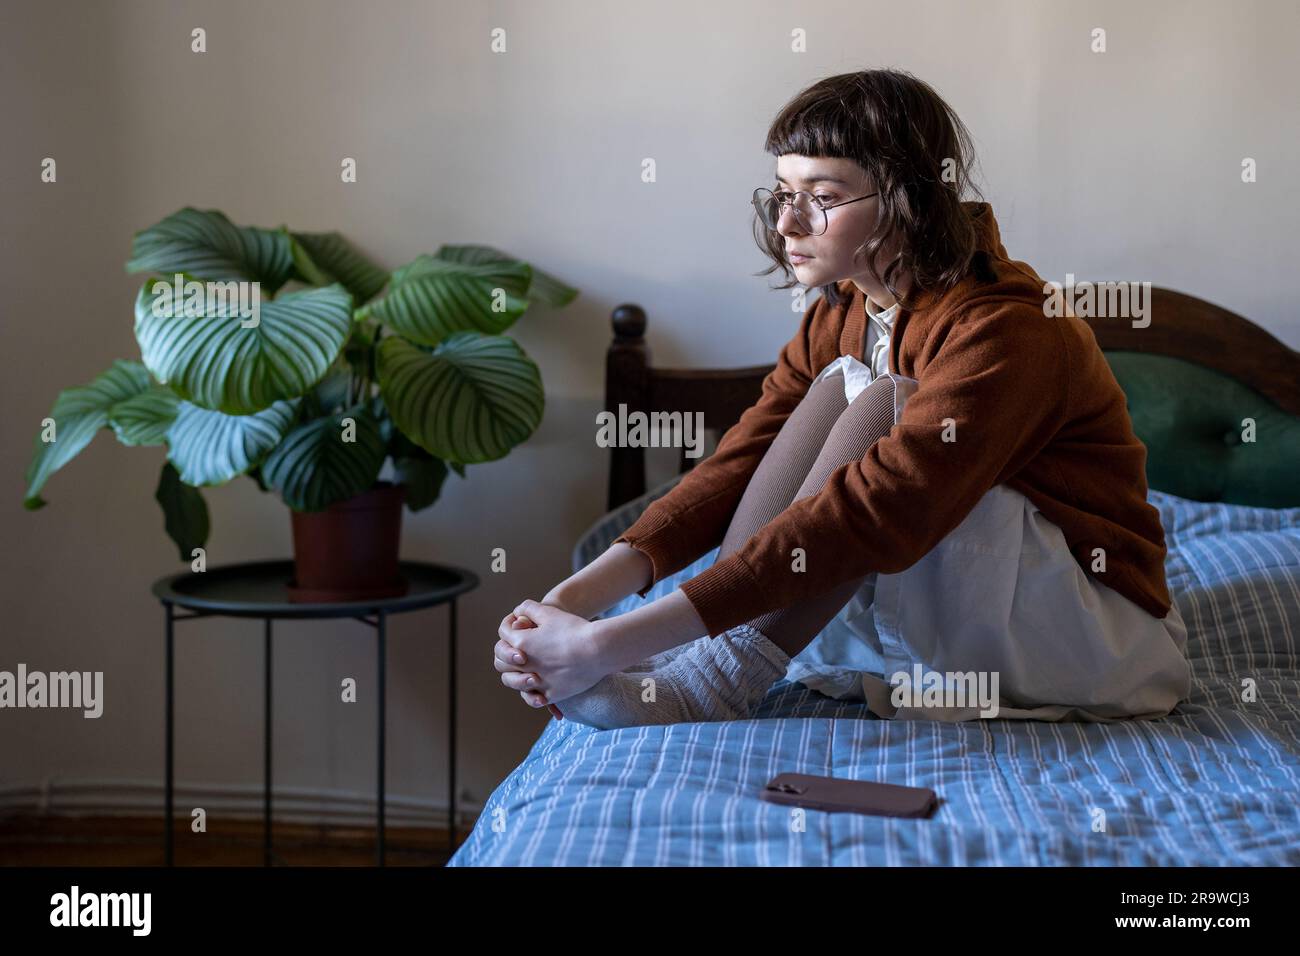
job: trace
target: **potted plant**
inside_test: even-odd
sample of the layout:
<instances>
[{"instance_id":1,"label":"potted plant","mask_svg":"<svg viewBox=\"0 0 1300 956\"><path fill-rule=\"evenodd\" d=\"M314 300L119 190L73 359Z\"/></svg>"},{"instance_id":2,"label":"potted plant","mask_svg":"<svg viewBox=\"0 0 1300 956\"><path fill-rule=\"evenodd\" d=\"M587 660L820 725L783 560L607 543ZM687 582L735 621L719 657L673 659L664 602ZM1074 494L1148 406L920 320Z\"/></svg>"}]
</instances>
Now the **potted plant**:
<instances>
[{"instance_id":1,"label":"potted plant","mask_svg":"<svg viewBox=\"0 0 1300 956\"><path fill-rule=\"evenodd\" d=\"M541 421L545 400L538 367L513 339L503 334L535 300L557 307L570 303L578 292L528 264L482 245L445 245L388 273L357 252L341 235L235 226L223 213L186 207L135 235L127 272L150 274L135 299L135 330L141 361L118 361L87 385L60 392L37 437L23 504L32 511L46 504L39 494L49 478L106 427L126 446L165 445L167 452L155 494L182 561L201 561L210 526L201 489L244 475L282 498L292 511L296 573L290 591L296 600L350 600L405 591L396 569L401 507L419 512L437 501L449 467L463 478L465 465L499 459L532 434ZM391 458L393 482L378 478Z\"/></svg>"}]
</instances>

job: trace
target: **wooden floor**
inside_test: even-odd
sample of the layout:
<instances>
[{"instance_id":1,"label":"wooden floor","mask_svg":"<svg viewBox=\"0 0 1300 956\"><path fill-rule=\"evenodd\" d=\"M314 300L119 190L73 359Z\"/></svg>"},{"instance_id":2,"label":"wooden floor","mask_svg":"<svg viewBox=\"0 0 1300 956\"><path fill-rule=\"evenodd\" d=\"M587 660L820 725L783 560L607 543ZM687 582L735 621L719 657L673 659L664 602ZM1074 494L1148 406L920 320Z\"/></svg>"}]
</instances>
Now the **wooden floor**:
<instances>
[{"instance_id":1,"label":"wooden floor","mask_svg":"<svg viewBox=\"0 0 1300 956\"><path fill-rule=\"evenodd\" d=\"M158 818L22 816L0 818L0 866L163 866L164 858L161 814ZM376 837L374 828L275 823L273 829L273 864L296 866L376 866ZM191 833L188 821L178 821L174 833L174 861L177 866L263 866L263 830L261 821L227 821L210 826L206 834ZM446 830L387 827L386 866L444 866L448 858Z\"/></svg>"}]
</instances>

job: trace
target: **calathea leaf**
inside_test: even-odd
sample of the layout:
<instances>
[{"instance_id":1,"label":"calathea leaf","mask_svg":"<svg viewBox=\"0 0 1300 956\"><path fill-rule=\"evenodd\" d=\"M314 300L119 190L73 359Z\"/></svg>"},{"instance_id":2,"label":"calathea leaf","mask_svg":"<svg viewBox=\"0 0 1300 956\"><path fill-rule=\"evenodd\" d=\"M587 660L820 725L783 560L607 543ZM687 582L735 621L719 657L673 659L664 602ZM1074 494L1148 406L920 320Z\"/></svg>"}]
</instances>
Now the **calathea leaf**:
<instances>
[{"instance_id":1,"label":"calathea leaf","mask_svg":"<svg viewBox=\"0 0 1300 956\"><path fill-rule=\"evenodd\" d=\"M166 283L146 282L137 297L135 330L145 364L158 380L195 405L236 415L251 414L279 401L301 396L325 375L341 351L351 327L350 297L341 285L287 294L279 299L261 303L255 318L243 318L228 301L201 311L212 314L188 315L180 303L163 303Z\"/></svg>"},{"instance_id":2,"label":"calathea leaf","mask_svg":"<svg viewBox=\"0 0 1300 956\"><path fill-rule=\"evenodd\" d=\"M199 490L183 482L173 465L169 461L164 463L155 495L163 511L166 531L178 548L180 560L189 561L193 556L194 549L205 547L211 525L207 506Z\"/></svg>"},{"instance_id":3,"label":"calathea leaf","mask_svg":"<svg viewBox=\"0 0 1300 956\"><path fill-rule=\"evenodd\" d=\"M422 255L394 272L387 293L357 313L362 318L374 318L415 342L433 346L459 331L476 331L489 334L500 333L513 324L529 305L523 297L533 274L528 264L511 262L467 264Z\"/></svg>"},{"instance_id":4,"label":"calathea leaf","mask_svg":"<svg viewBox=\"0 0 1300 956\"><path fill-rule=\"evenodd\" d=\"M403 458L394 460L394 468L397 481L405 487L405 501L411 512L417 512L434 504L437 500L448 471L446 463L441 460L430 456L420 458Z\"/></svg>"},{"instance_id":5,"label":"calathea leaf","mask_svg":"<svg viewBox=\"0 0 1300 956\"><path fill-rule=\"evenodd\" d=\"M249 415L231 415L199 407L188 402L181 402L177 417L168 434L169 458L177 467L181 480L191 485L216 485L247 472L262 462L293 425L298 400L277 402L268 408Z\"/></svg>"},{"instance_id":6,"label":"calathea leaf","mask_svg":"<svg viewBox=\"0 0 1300 956\"><path fill-rule=\"evenodd\" d=\"M117 360L109 369L84 386L70 388L59 393L49 416L53 426L43 426L35 441L33 458L26 472L27 489L23 505L30 510L38 509L46 504L39 494L50 476L74 457L91 442L98 430L106 426L115 410L154 386L145 367L137 362Z\"/></svg>"},{"instance_id":7,"label":"calathea leaf","mask_svg":"<svg viewBox=\"0 0 1300 956\"><path fill-rule=\"evenodd\" d=\"M261 471L266 484L280 493L286 504L298 511L318 511L337 501L349 498L368 490L377 478L387 453L378 423L365 402L340 413L307 421L290 431L263 463Z\"/></svg>"},{"instance_id":8,"label":"calathea leaf","mask_svg":"<svg viewBox=\"0 0 1300 956\"><path fill-rule=\"evenodd\" d=\"M578 290L568 286L552 275L532 266L532 280L524 294L530 300L536 300L552 307L562 307L572 302L578 294ZM515 262L514 258L486 245L442 245L435 254L436 258L448 261L474 265Z\"/></svg>"},{"instance_id":9,"label":"calathea leaf","mask_svg":"<svg viewBox=\"0 0 1300 956\"><path fill-rule=\"evenodd\" d=\"M453 335L431 352L395 336L386 338L378 345L377 368L382 397L397 427L412 441L433 455L449 462L471 463L499 459L532 434L540 423L544 408L544 394L538 367L511 338L464 332Z\"/></svg>"},{"instance_id":10,"label":"calathea leaf","mask_svg":"<svg viewBox=\"0 0 1300 956\"><path fill-rule=\"evenodd\" d=\"M356 306L362 306L380 292L388 280L388 273L363 256L338 232L320 233L291 233L296 245L294 256L299 274L307 281L317 285L325 285L338 281L352 294Z\"/></svg>"},{"instance_id":11,"label":"calathea leaf","mask_svg":"<svg viewBox=\"0 0 1300 956\"><path fill-rule=\"evenodd\" d=\"M287 231L235 226L222 212L185 207L135 235L127 272L153 272L170 277L179 272L204 280L242 280L259 282L269 298L294 272L291 239Z\"/></svg>"},{"instance_id":12,"label":"calathea leaf","mask_svg":"<svg viewBox=\"0 0 1300 956\"><path fill-rule=\"evenodd\" d=\"M164 386L155 384L141 393L115 405L110 413L109 423L121 443L128 446L146 446L161 445L165 443L167 433L176 417L181 400L173 391Z\"/></svg>"},{"instance_id":13,"label":"calathea leaf","mask_svg":"<svg viewBox=\"0 0 1300 956\"><path fill-rule=\"evenodd\" d=\"M405 487L405 503L412 512L417 512L431 506L438 498L448 472L447 463L431 455L426 451L413 443L395 428L390 428L391 433L388 444L388 452L393 458L396 480Z\"/></svg>"}]
</instances>

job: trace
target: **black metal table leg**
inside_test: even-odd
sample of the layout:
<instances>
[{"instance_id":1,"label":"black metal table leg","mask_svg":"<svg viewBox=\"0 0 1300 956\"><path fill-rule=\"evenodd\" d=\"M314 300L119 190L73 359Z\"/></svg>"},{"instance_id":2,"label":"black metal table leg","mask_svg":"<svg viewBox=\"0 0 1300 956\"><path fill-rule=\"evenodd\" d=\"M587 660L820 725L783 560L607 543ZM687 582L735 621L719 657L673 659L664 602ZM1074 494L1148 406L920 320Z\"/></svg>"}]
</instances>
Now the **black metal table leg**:
<instances>
[{"instance_id":1,"label":"black metal table leg","mask_svg":"<svg viewBox=\"0 0 1300 956\"><path fill-rule=\"evenodd\" d=\"M173 709L174 701L174 661L173 654L174 634L173 607L171 603L164 602L166 626L166 651L165 734L165 826L164 841L165 865L169 867L174 866L174 837L173 833L174 793L174 748L173 743L174 713Z\"/></svg>"},{"instance_id":2,"label":"black metal table leg","mask_svg":"<svg viewBox=\"0 0 1300 956\"><path fill-rule=\"evenodd\" d=\"M448 860L455 851L456 847L457 807L456 772L456 751L457 681L456 677L457 645L457 603L454 597L450 602L448 682L449 680L449 726L448 745L449 749L448 832Z\"/></svg>"},{"instance_id":3,"label":"black metal table leg","mask_svg":"<svg viewBox=\"0 0 1300 956\"><path fill-rule=\"evenodd\" d=\"M272 619L266 618L264 622L264 805L264 866L272 866L272 713Z\"/></svg>"},{"instance_id":4,"label":"black metal table leg","mask_svg":"<svg viewBox=\"0 0 1300 956\"><path fill-rule=\"evenodd\" d=\"M378 779L377 864L381 867L385 866L385 735L386 713L385 698L386 676L386 614L380 610L377 614L378 656Z\"/></svg>"}]
</instances>

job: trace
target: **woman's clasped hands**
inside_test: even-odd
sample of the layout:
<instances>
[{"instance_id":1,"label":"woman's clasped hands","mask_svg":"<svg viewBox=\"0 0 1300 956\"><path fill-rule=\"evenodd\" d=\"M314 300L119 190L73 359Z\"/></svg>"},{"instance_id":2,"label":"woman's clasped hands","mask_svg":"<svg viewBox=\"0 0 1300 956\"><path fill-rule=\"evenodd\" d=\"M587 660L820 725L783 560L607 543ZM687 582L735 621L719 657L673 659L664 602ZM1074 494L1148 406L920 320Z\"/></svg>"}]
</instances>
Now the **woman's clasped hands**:
<instances>
[{"instance_id":1,"label":"woman's clasped hands","mask_svg":"<svg viewBox=\"0 0 1300 956\"><path fill-rule=\"evenodd\" d=\"M525 702L534 707L549 706L557 717L561 716L552 703L577 694L591 687L609 672L596 639L596 624L556 606L526 599L503 619L498 629L499 640L494 647L494 665L506 686L519 691Z\"/></svg>"}]
</instances>

